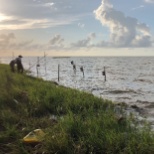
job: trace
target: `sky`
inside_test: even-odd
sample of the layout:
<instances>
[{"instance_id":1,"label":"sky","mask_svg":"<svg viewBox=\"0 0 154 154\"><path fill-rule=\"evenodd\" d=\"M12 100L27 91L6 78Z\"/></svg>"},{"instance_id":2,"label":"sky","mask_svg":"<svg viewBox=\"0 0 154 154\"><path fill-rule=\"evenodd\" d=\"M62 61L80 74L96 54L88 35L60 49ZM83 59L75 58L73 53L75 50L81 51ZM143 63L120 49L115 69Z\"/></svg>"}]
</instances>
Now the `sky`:
<instances>
[{"instance_id":1,"label":"sky","mask_svg":"<svg viewBox=\"0 0 154 154\"><path fill-rule=\"evenodd\" d=\"M24 56L40 56L45 54L51 56L154 56L154 0L82 0L0 0L0 56L8 56L21 54Z\"/></svg>"}]
</instances>

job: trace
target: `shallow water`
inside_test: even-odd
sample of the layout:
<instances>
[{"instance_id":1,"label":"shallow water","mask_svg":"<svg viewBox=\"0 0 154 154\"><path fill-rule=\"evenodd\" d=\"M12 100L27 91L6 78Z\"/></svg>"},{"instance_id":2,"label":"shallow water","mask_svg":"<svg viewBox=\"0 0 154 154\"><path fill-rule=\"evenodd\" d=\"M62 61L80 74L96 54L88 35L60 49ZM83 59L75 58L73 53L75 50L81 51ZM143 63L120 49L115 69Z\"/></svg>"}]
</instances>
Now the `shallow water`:
<instances>
[{"instance_id":1,"label":"shallow water","mask_svg":"<svg viewBox=\"0 0 154 154\"><path fill-rule=\"evenodd\" d=\"M46 80L50 80L58 82L58 63L60 66L60 79L59 84L70 87L89 92L97 96L105 99L109 99L117 103L122 102L126 103L129 106L137 106L138 111L143 111L145 112L140 112L143 117L147 117L147 119L152 123L150 124L154 125L154 57L75 57L58 58L46 57L46 59L40 57L38 61L37 57L24 57L23 60L23 64L25 68L30 70L34 76L38 76ZM1 58L1 62L5 63L9 63L11 57ZM106 73L106 77L107 81L105 83L102 73L105 67ZM74 73L73 68L71 61L75 62L76 68L76 73ZM84 78L83 76L83 72L79 71L81 66L83 66L84 72ZM37 72L37 68L36 66L38 62L39 61L40 67L38 67L38 75Z\"/></svg>"}]
</instances>

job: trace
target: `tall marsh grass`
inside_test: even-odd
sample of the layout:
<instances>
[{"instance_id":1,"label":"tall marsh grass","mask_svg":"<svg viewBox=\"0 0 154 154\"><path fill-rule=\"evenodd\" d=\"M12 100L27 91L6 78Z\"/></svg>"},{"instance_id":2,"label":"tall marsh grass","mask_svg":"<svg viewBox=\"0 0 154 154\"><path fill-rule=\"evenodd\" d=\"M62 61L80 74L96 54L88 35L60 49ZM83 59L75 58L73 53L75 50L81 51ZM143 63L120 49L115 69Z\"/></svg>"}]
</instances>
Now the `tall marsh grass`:
<instances>
[{"instance_id":1,"label":"tall marsh grass","mask_svg":"<svg viewBox=\"0 0 154 154\"><path fill-rule=\"evenodd\" d=\"M72 89L56 85L52 82L43 80L28 76L25 74L12 73L7 65L0 64L0 69L0 123L0 154L55 154L53 153L62 154L154 154L154 135L147 124L140 129L132 115L130 118L124 115L122 107L119 108L119 112L118 115L115 111L116 106L110 101L95 97L90 94ZM27 145L23 143L21 139L31 131L38 128L42 129L46 134L43 142L36 145Z\"/></svg>"}]
</instances>

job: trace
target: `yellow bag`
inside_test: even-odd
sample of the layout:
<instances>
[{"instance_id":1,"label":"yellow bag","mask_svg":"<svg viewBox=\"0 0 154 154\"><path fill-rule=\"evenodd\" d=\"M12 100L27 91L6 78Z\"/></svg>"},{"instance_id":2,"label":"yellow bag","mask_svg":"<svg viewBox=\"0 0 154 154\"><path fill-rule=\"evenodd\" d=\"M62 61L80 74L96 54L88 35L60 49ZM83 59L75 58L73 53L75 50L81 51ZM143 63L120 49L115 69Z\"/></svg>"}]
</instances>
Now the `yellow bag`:
<instances>
[{"instance_id":1,"label":"yellow bag","mask_svg":"<svg viewBox=\"0 0 154 154\"><path fill-rule=\"evenodd\" d=\"M44 138L45 134L41 129L37 129L33 131L28 134L23 138L23 142L28 143L37 143L41 142Z\"/></svg>"}]
</instances>

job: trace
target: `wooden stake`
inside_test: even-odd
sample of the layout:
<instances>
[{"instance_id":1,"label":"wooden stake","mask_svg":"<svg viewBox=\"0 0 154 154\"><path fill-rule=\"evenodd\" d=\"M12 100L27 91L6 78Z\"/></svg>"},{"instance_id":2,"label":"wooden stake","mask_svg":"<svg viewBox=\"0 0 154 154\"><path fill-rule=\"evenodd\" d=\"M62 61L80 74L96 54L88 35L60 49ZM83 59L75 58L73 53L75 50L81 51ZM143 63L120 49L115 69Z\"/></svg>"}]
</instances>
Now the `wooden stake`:
<instances>
[{"instance_id":1,"label":"wooden stake","mask_svg":"<svg viewBox=\"0 0 154 154\"><path fill-rule=\"evenodd\" d=\"M104 72L103 70L102 75L104 76L104 80L106 83L106 71L104 66Z\"/></svg>"},{"instance_id":2,"label":"wooden stake","mask_svg":"<svg viewBox=\"0 0 154 154\"><path fill-rule=\"evenodd\" d=\"M58 83L60 79L60 65L58 63Z\"/></svg>"},{"instance_id":3,"label":"wooden stake","mask_svg":"<svg viewBox=\"0 0 154 154\"><path fill-rule=\"evenodd\" d=\"M74 63L73 66L74 73L76 76L76 65Z\"/></svg>"},{"instance_id":4,"label":"wooden stake","mask_svg":"<svg viewBox=\"0 0 154 154\"><path fill-rule=\"evenodd\" d=\"M31 72L30 68L31 70L31 64L29 60L29 69L27 69Z\"/></svg>"},{"instance_id":5,"label":"wooden stake","mask_svg":"<svg viewBox=\"0 0 154 154\"><path fill-rule=\"evenodd\" d=\"M36 65L37 77L38 79L38 65Z\"/></svg>"},{"instance_id":6,"label":"wooden stake","mask_svg":"<svg viewBox=\"0 0 154 154\"><path fill-rule=\"evenodd\" d=\"M46 55L44 51L44 61L45 65L44 63L45 67L45 78L47 76L47 72L46 65Z\"/></svg>"},{"instance_id":7,"label":"wooden stake","mask_svg":"<svg viewBox=\"0 0 154 154\"><path fill-rule=\"evenodd\" d=\"M12 52L12 61L14 58L14 52Z\"/></svg>"},{"instance_id":8,"label":"wooden stake","mask_svg":"<svg viewBox=\"0 0 154 154\"><path fill-rule=\"evenodd\" d=\"M84 77L84 70L82 65L80 68L81 72L83 72L83 79Z\"/></svg>"},{"instance_id":9,"label":"wooden stake","mask_svg":"<svg viewBox=\"0 0 154 154\"><path fill-rule=\"evenodd\" d=\"M76 76L76 64L75 66L74 61L71 61L72 66L73 66L74 73Z\"/></svg>"},{"instance_id":10,"label":"wooden stake","mask_svg":"<svg viewBox=\"0 0 154 154\"><path fill-rule=\"evenodd\" d=\"M39 60L39 56L37 59L36 71L37 69L37 77L39 77L39 72L38 68L40 67Z\"/></svg>"}]
</instances>

